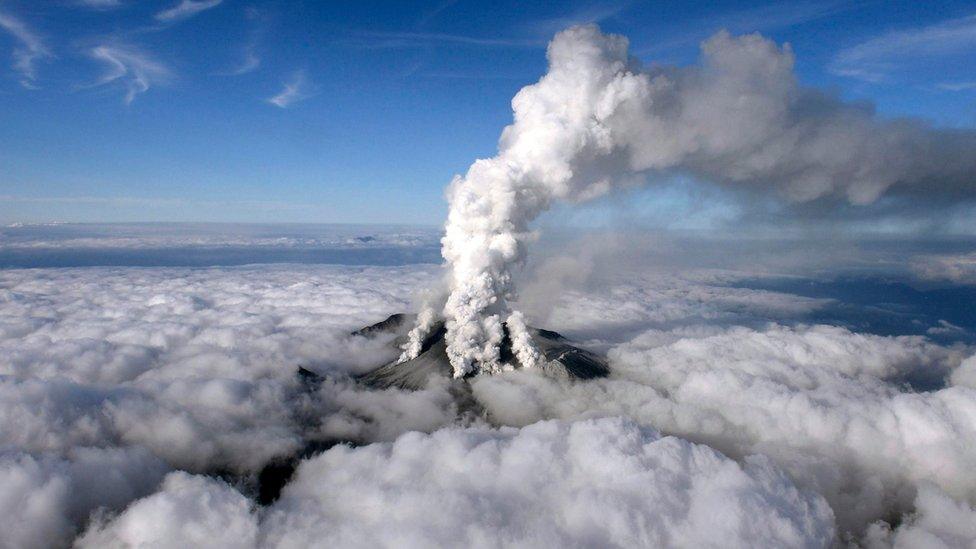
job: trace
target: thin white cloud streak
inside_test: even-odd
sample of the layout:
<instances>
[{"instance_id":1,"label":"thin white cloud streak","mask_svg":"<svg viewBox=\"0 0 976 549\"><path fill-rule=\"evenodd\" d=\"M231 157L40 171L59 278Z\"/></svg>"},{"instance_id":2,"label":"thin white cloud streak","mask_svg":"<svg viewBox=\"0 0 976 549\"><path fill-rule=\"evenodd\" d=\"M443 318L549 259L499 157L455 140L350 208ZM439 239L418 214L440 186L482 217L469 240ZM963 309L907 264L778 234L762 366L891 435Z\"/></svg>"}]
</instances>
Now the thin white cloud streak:
<instances>
[{"instance_id":1,"label":"thin white cloud streak","mask_svg":"<svg viewBox=\"0 0 976 549\"><path fill-rule=\"evenodd\" d=\"M173 76L169 68L142 52L128 46L118 45L101 45L90 49L90 56L105 65L106 69L102 76L95 82L85 87L91 88L104 86L116 82L123 82L125 87L124 103L128 105L132 103L136 96L149 90L153 84L167 81Z\"/></svg>"},{"instance_id":2,"label":"thin white cloud streak","mask_svg":"<svg viewBox=\"0 0 976 549\"><path fill-rule=\"evenodd\" d=\"M239 61L228 69L216 74L224 76L239 76L253 72L261 67L262 63L262 58L257 54L255 42L251 42L244 47Z\"/></svg>"},{"instance_id":3,"label":"thin white cloud streak","mask_svg":"<svg viewBox=\"0 0 976 549\"><path fill-rule=\"evenodd\" d=\"M14 67L21 75L20 83L24 87L30 89L36 88L35 83L36 78L35 61L52 56L42 39L26 26L23 22L11 15L0 12L0 27L13 36L21 44L13 50Z\"/></svg>"},{"instance_id":4,"label":"thin white cloud streak","mask_svg":"<svg viewBox=\"0 0 976 549\"><path fill-rule=\"evenodd\" d=\"M156 14L155 19L162 22L171 22L189 18L194 16L203 11L214 8L221 4L223 0L182 0L179 4Z\"/></svg>"},{"instance_id":5,"label":"thin white cloud streak","mask_svg":"<svg viewBox=\"0 0 976 549\"><path fill-rule=\"evenodd\" d=\"M633 52L636 56L643 57L668 51L677 48L700 42L716 31L723 29L736 33L763 32L792 27L818 20L854 7L854 3L808 1L788 4L768 4L757 7L710 15L699 19L685 26L686 31L678 36L656 36L654 42L640 47Z\"/></svg>"},{"instance_id":6,"label":"thin white cloud streak","mask_svg":"<svg viewBox=\"0 0 976 549\"><path fill-rule=\"evenodd\" d=\"M220 248L232 247L239 248L313 249L320 248L358 250L373 248L435 248L439 241L439 231L431 228L328 226L298 234L285 230L269 234L264 226L215 225L202 228L196 224L155 224L149 227L138 224L113 224L108 225L88 224L14 225L0 228L0 250L79 250L96 248L122 250L173 248L190 249L199 247ZM283 208L289 203L282 204L254 201L242 203L256 209ZM185 203L198 207L220 208L240 204L231 202L212 202L208 203ZM158 206L183 206L183 202Z\"/></svg>"},{"instance_id":7,"label":"thin white cloud streak","mask_svg":"<svg viewBox=\"0 0 976 549\"><path fill-rule=\"evenodd\" d=\"M937 88L948 91L961 91L972 90L976 89L976 81L971 82L953 82L941 83L937 85Z\"/></svg>"},{"instance_id":8,"label":"thin white cloud streak","mask_svg":"<svg viewBox=\"0 0 976 549\"><path fill-rule=\"evenodd\" d=\"M267 200L190 200L178 198L158 198L123 196L72 196L28 197L9 195L0 195L0 200L10 203L33 204L60 204L78 206L107 206L121 208L141 208L145 209L166 208L219 208L236 207L248 209L268 211L272 210L281 211L314 210L318 205L309 203Z\"/></svg>"},{"instance_id":9,"label":"thin white cloud streak","mask_svg":"<svg viewBox=\"0 0 976 549\"><path fill-rule=\"evenodd\" d=\"M600 23L618 15L630 6L630 2L591 5L561 16L533 22L526 25L526 29L533 34L546 37L550 37L557 32L570 26L589 23Z\"/></svg>"},{"instance_id":10,"label":"thin white cloud streak","mask_svg":"<svg viewBox=\"0 0 976 549\"><path fill-rule=\"evenodd\" d=\"M573 24L604 21L621 13L629 6L630 2L593 5L562 16L543 19L520 26L519 33L527 37L481 37L447 33L415 31L365 31L356 33L356 37L367 40L363 45L370 48L405 48L435 45L449 46L454 45L493 48L541 48L545 46L548 37L555 32ZM456 0L448 0L437 6L418 20L417 28L421 28L444 11L456 4Z\"/></svg>"},{"instance_id":11,"label":"thin white cloud streak","mask_svg":"<svg viewBox=\"0 0 976 549\"><path fill-rule=\"evenodd\" d=\"M447 44L507 48L540 48L545 46L546 41L537 39L495 38L486 38L452 34L440 33L410 32L389 32L369 31L356 34L361 38L366 40L365 46L372 48L397 48L414 47L433 44Z\"/></svg>"},{"instance_id":12,"label":"thin white cloud streak","mask_svg":"<svg viewBox=\"0 0 976 549\"><path fill-rule=\"evenodd\" d=\"M285 85L282 91L267 100L267 102L280 108L287 108L294 104L314 96L313 86L308 77L306 71L297 71Z\"/></svg>"},{"instance_id":13,"label":"thin white cloud streak","mask_svg":"<svg viewBox=\"0 0 976 549\"><path fill-rule=\"evenodd\" d=\"M122 0L76 0L77 5L93 9L103 10L114 9L123 6Z\"/></svg>"},{"instance_id":14,"label":"thin white cloud streak","mask_svg":"<svg viewBox=\"0 0 976 549\"><path fill-rule=\"evenodd\" d=\"M442 0L438 5L421 15L417 22L417 27L424 27L431 21L436 18L442 13L456 4L458 0Z\"/></svg>"},{"instance_id":15,"label":"thin white cloud streak","mask_svg":"<svg viewBox=\"0 0 976 549\"><path fill-rule=\"evenodd\" d=\"M257 52L258 46L265 32L265 19L257 8L249 7L245 9L245 17L252 25L249 38L242 48L241 56L238 62L229 69L220 74L228 76L238 76L252 72L260 67L262 63L262 59Z\"/></svg>"},{"instance_id":16,"label":"thin white cloud streak","mask_svg":"<svg viewBox=\"0 0 976 549\"><path fill-rule=\"evenodd\" d=\"M721 15L705 20L711 28L723 27L735 32L751 32L790 27L813 21L855 7L857 3L849 2L842 2L835 0L829 2L807 1L789 5L774 3Z\"/></svg>"},{"instance_id":17,"label":"thin white cloud streak","mask_svg":"<svg viewBox=\"0 0 976 549\"><path fill-rule=\"evenodd\" d=\"M243 59L239 65L228 72L229 75L238 76L252 72L258 69L261 65L262 60L256 53L253 46L249 46L245 49Z\"/></svg>"},{"instance_id":18,"label":"thin white cloud streak","mask_svg":"<svg viewBox=\"0 0 976 549\"><path fill-rule=\"evenodd\" d=\"M964 52L976 47L976 14L919 28L892 32L869 40L846 49L838 53L828 68L833 73L872 82L882 81L892 69L904 64L907 60L921 57L954 54Z\"/></svg>"}]
</instances>

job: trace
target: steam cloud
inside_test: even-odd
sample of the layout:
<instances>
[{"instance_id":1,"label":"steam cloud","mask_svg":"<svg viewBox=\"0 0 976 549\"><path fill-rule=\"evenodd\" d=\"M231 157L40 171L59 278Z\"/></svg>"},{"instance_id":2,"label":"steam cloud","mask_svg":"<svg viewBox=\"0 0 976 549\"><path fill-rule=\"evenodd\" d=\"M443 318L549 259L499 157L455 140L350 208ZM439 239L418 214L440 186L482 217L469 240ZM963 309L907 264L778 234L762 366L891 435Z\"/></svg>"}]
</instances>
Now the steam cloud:
<instances>
[{"instance_id":1,"label":"steam cloud","mask_svg":"<svg viewBox=\"0 0 976 549\"><path fill-rule=\"evenodd\" d=\"M886 192L948 197L976 189L976 136L971 132L939 131L913 120L882 120L864 106L847 104L831 96L799 86L794 73L794 57L789 46L780 47L757 34L734 37L722 31L703 43L701 66L644 68L628 54L627 38L604 34L594 25L571 28L556 35L548 47L549 72L536 84L525 87L513 98L514 123L503 130L497 157L475 161L464 176L456 176L449 189L450 210L442 252L450 268L449 293L442 311L448 322L448 354L456 375L502 369L499 348L514 297L513 269L525 260L526 244L533 238L528 224L556 201L586 201L621 186L643 182L656 175L683 173L714 182L773 191L790 202L845 200L854 205L870 204ZM533 356L519 321L507 323L517 355ZM402 358L412 357L425 330L418 327Z\"/></svg>"}]
</instances>

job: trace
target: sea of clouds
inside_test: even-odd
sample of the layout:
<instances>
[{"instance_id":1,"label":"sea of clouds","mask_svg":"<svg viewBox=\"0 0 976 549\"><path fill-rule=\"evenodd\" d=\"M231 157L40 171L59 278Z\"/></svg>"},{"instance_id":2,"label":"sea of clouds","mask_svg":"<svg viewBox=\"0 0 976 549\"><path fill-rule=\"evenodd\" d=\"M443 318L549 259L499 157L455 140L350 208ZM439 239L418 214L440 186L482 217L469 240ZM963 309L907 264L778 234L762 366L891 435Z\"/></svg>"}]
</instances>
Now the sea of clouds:
<instances>
[{"instance_id":1,"label":"sea of clouds","mask_svg":"<svg viewBox=\"0 0 976 549\"><path fill-rule=\"evenodd\" d=\"M353 337L349 332L398 312L417 310L419 297L443 275L439 266L270 264L200 267L85 267L0 270L0 515L0 547L84 547L527 546L821 547L852 542L871 547L967 546L975 538L976 510L976 362L971 325L958 325L908 303L854 306L842 296L813 296L771 287L777 279L797 286L832 280L825 263L814 269L783 253L779 263L725 243L729 260L706 266L678 265L673 253L688 243L642 242L646 256L629 252L637 241L597 238L541 248L524 273L522 307L532 324L555 330L609 357L614 373L606 379L572 383L528 370L475 378L470 385L477 407L461 406L447 381L434 381L424 391L368 390L351 377L398 356L388 337ZM262 469L286 461L298 467L274 502L259 498ZM934 284L906 267L899 275L922 288ZM956 288L963 308L970 288L939 279L943 290ZM901 314L897 330L871 319ZM818 279L796 277L796 272L819 272ZM860 257L876 264L882 253Z\"/></svg>"}]
</instances>

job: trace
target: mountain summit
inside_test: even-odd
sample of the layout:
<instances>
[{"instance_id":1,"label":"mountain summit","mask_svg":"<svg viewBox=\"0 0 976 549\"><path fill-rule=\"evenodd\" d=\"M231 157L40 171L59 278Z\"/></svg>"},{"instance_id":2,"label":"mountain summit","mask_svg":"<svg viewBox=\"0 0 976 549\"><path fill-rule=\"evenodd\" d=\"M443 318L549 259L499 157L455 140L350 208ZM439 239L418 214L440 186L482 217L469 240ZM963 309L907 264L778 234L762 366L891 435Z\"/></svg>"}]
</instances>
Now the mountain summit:
<instances>
[{"instance_id":1,"label":"mountain summit","mask_svg":"<svg viewBox=\"0 0 976 549\"><path fill-rule=\"evenodd\" d=\"M360 376L359 381L375 388L393 387L416 390L425 388L431 376L451 378L453 371L446 352L446 326L441 321L431 331L423 343L421 353L415 358L401 363L391 362ZM573 345L557 332L529 327L534 345L545 358L539 370L546 375L559 378L583 380L608 376L610 369L605 359L591 352ZM395 334L394 344L398 346L404 342L408 331L415 321L415 315L395 314L380 322L356 331L352 334L364 337L377 337L381 335ZM501 361L516 368L524 368L512 351L507 326L501 348Z\"/></svg>"}]
</instances>

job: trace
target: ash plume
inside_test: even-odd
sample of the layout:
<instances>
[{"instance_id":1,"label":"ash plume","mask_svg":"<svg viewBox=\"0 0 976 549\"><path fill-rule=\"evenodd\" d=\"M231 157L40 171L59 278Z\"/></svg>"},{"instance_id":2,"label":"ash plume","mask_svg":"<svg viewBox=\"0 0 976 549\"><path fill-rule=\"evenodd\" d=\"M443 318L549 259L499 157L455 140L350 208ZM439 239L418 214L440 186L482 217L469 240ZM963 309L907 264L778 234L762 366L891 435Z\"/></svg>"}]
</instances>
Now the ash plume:
<instances>
[{"instance_id":1,"label":"ash plume","mask_svg":"<svg viewBox=\"0 0 976 549\"><path fill-rule=\"evenodd\" d=\"M556 35L548 47L549 72L535 84L523 88L512 100L515 121L502 132L496 157L474 161L465 175L455 177L448 190L450 206L442 252L450 270L442 313L447 321L448 354L456 376L502 370L499 347L507 324L514 340L527 341L509 303L517 298L512 273L526 258L526 245L534 238L529 224L556 201L583 202L624 186L646 183L671 174L687 174L699 179L772 193L791 203L868 205L884 195L923 196L926 203L969 195L976 186L976 134L971 131L938 130L912 119L885 120L863 104L846 103L831 95L799 85L794 72L794 56L789 45L780 46L758 34L732 36L723 30L701 44L701 63L691 67L645 66L629 55L626 37L603 33L594 25L572 27ZM421 324L404 350L403 360L410 359L426 331ZM441 304L430 304L420 317L430 319Z\"/></svg>"}]
</instances>

